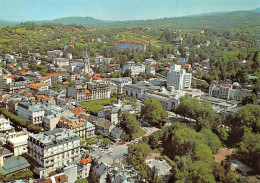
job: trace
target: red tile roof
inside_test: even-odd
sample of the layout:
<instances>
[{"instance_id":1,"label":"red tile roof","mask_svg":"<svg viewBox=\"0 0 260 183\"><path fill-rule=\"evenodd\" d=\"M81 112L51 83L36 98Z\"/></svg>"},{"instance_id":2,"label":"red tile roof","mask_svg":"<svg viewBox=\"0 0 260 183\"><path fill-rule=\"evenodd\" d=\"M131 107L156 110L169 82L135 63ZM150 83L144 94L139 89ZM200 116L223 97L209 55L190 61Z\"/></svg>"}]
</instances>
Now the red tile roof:
<instances>
[{"instance_id":1,"label":"red tile roof","mask_svg":"<svg viewBox=\"0 0 260 183\"><path fill-rule=\"evenodd\" d=\"M89 163L93 162L92 161L92 159L88 157L89 158L84 159L80 161L80 164L84 164L82 165Z\"/></svg>"},{"instance_id":2,"label":"red tile roof","mask_svg":"<svg viewBox=\"0 0 260 183\"><path fill-rule=\"evenodd\" d=\"M85 110L86 109L84 109L80 107L77 107L72 110L72 111L76 117L80 112L81 112Z\"/></svg>"}]
</instances>

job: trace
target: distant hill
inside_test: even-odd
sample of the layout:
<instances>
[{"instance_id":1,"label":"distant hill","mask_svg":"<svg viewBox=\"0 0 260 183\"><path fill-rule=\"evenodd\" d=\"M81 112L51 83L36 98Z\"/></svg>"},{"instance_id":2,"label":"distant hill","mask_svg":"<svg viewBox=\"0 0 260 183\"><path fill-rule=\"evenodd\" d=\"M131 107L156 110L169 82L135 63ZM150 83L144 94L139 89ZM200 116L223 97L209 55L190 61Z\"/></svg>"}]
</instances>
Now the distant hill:
<instances>
[{"instance_id":1,"label":"distant hill","mask_svg":"<svg viewBox=\"0 0 260 183\"><path fill-rule=\"evenodd\" d=\"M106 21L95 19L91 17L67 17L63 18L55 19L47 22L50 23L54 23L66 25L70 25L73 24L86 26L91 27L95 27L93 26L99 25L99 26L105 23L107 23Z\"/></svg>"},{"instance_id":2,"label":"distant hill","mask_svg":"<svg viewBox=\"0 0 260 183\"><path fill-rule=\"evenodd\" d=\"M252 10L248 10L251 11L256 12L260 12L260 7Z\"/></svg>"},{"instance_id":3,"label":"distant hill","mask_svg":"<svg viewBox=\"0 0 260 183\"><path fill-rule=\"evenodd\" d=\"M162 27L187 28L195 28L199 29L204 28L243 28L251 26L255 26L260 25L259 21L260 19L260 13L253 11L236 11L234 12L224 12L194 16L179 17L173 18L164 18L152 20L141 20L119 21L109 21L99 20L89 17L70 17L57 19L47 22L63 24L66 25L73 24L82 25L88 27L95 27L99 28L106 27L121 27L142 26L159 28Z\"/></svg>"},{"instance_id":4,"label":"distant hill","mask_svg":"<svg viewBox=\"0 0 260 183\"><path fill-rule=\"evenodd\" d=\"M8 21L0 20L0 28L2 28L8 26L12 26L18 24L19 22Z\"/></svg>"},{"instance_id":5,"label":"distant hill","mask_svg":"<svg viewBox=\"0 0 260 183\"><path fill-rule=\"evenodd\" d=\"M100 20L89 17L69 17L56 19L48 21L35 21L34 23L40 24L45 23L54 23L66 25L76 24L77 25L81 25L87 27L105 28L128 27L138 26L147 27L157 28L168 27L180 29L184 28L189 29L189 28L194 29L217 28L217 29L222 28L244 28L260 26L260 11L259 13L260 8L248 11L220 12L215 12L203 14L192 16L169 18L165 18L146 20L140 20L118 21L110 21ZM12 22L3 22L2 25L0 20L0 26L7 25L14 25L18 23Z\"/></svg>"}]
</instances>

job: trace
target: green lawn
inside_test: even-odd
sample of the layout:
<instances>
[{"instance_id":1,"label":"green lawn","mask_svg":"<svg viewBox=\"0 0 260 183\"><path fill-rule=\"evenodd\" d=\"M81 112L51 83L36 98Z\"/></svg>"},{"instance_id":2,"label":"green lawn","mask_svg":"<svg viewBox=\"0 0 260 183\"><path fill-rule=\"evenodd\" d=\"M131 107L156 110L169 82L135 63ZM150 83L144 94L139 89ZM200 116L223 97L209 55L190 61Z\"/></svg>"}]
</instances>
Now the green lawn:
<instances>
[{"instance_id":1,"label":"green lawn","mask_svg":"<svg viewBox=\"0 0 260 183\"><path fill-rule=\"evenodd\" d=\"M98 111L103 109L103 108L105 105L109 105L116 101L118 99L114 98L108 98L110 99L97 100L85 102L81 102L80 105L89 112L93 115L97 115Z\"/></svg>"}]
</instances>

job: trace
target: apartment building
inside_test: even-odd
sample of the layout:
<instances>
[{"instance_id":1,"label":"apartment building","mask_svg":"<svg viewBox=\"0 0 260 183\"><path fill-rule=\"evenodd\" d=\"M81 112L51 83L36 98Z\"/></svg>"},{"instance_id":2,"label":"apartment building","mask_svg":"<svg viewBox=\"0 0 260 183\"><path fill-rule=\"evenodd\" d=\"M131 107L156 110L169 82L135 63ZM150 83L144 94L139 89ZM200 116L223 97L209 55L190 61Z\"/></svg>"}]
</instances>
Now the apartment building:
<instances>
[{"instance_id":1,"label":"apartment building","mask_svg":"<svg viewBox=\"0 0 260 183\"><path fill-rule=\"evenodd\" d=\"M123 77L121 78L109 78L109 81L114 84L116 84L117 88L117 92L120 93L124 92L123 91L123 86L126 85L132 84L132 78L128 77Z\"/></svg>"},{"instance_id":2,"label":"apartment building","mask_svg":"<svg viewBox=\"0 0 260 183\"><path fill-rule=\"evenodd\" d=\"M71 129L79 136L81 140L85 140L91 138L95 136L95 125L92 124L88 122L81 119L79 119L76 117L61 117L57 125L60 128L64 128Z\"/></svg>"},{"instance_id":3,"label":"apartment building","mask_svg":"<svg viewBox=\"0 0 260 183\"><path fill-rule=\"evenodd\" d=\"M38 134L30 134L28 138L28 155L35 161L40 165L35 167L34 167L33 171L41 177L39 178L47 177L51 171L55 171L58 167L75 163L79 161L80 157L80 137L75 133L71 130L67 129L55 129L55 130L43 132Z\"/></svg>"},{"instance_id":4,"label":"apartment building","mask_svg":"<svg viewBox=\"0 0 260 183\"><path fill-rule=\"evenodd\" d=\"M18 103L18 111L17 109L18 116L26 120L28 124L34 124L41 125L42 123L43 118L45 113L45 106L40 104L36 104L28 102L22 102Z\"/></svg>"},{"instance_id":5,"label":"apartment building","mask_svg":"<svg viewBox=\"0 0 260 183\"><path fill-rule=\"evenodd\" d=\"M192 74L190 73L186 73L186 71L185 69L181 69L181 65L177 65L175 64L170 67L170 70L167 75L167 88L173 87L177 90L181 90L185 88L190 88L191 84Z\"/></svg>"},{"instance_id":6,"label":"apartment building","mask_svg":"<svg viewBox=\"0 0 260 183\"><path fill-rule=\"evenodd\" d=\"M146 48L146 44L144 42L140 41L130 41L123 39L117 42L117 46L118 50L121 50L122 51L128 48L131 50L137 50L137 49L141 51L142 50L144 50L145 52Z\"/></svg>"}]
</instances>

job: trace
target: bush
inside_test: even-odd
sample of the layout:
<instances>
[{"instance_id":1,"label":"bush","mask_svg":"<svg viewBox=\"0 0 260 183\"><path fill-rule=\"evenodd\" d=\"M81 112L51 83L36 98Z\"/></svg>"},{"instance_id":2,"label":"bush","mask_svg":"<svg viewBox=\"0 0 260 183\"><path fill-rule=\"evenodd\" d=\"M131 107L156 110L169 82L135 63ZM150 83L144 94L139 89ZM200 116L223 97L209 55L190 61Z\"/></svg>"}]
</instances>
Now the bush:
<instances>
[{"instance_id":1,"label":"bush","mask_svg":"<svg viewBox=\"0 0 260 183\"><path fill-rule=\"evenodd\" d=\"M13 173L4 177L3 180L4 182L8 182L20 179L25 179L29 180L28 179L33 177L33 172L32 172L29 170L21 170L17 172L15 172Z\"/></svg>"}]
</instances>

